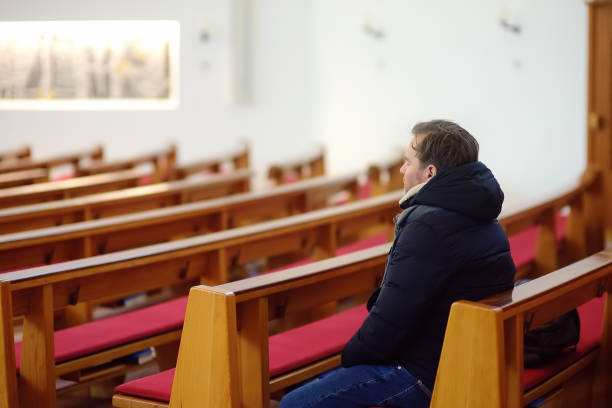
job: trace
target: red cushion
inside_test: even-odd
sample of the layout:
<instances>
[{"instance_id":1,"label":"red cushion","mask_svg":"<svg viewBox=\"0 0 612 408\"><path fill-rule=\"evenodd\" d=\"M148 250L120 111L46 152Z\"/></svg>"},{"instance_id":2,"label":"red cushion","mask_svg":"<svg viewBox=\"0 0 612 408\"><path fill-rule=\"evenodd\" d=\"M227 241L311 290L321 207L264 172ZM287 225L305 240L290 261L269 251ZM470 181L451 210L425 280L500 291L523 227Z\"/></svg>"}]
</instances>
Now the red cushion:
<instances>
[{"instance_id":1,"label":"red cushion","mask_svg":"<svg viewBox=\"0 0 612 408\"><path fill-rule=\"evenodd\" d=\"M358 191L359 199L364 199L372 197L373 183L369 180L362 184L359 184Z\"/></svg>"},{"instance_id":2,"label":"red cushion","mask_svg":"<svg viewBox=\"0 0 612 408\"><path fill-rule=\"evenodd\" d=\"M514 235L509 237L509 241L511 250L511 254L517 268L520 268L529 264L535 259L538 227L531 227ZM557 227L556 229L557 241L561 241L565 236L567 224L567 217L559 215L557 219Z\"/></svg>"},{"instance_id":3,"label":"red cushion","mask_svg":"<svg viewBox=\"0 0 612 408\"><path fill-rule=\"evenodd\" d=\"M52 181L61 181L68 180L74 178L74 172L69 172L56 176L53 177Z\"/></svg>"},{"instance_id":4,"label":"red cushion","mask_svg":"<svg viewBox=\"0 0 612 408\"><path fill-rule=\"evenodd\" d=\"M141 186L142 185L146 185L153 184L154 180L153 176L151 175L147 175L138 179L137 184L137 185Z\"/></svg>"},{"instance_id":5,"label":"red cushion","mask_svg":"<svg viewBox=\"0 0 612 408\"><path fill-rule=\"evenodd\" d=\"M116 387L114 392L160 401L169 402L175 370L175 368L135 380L129 382Z\"/></svg>"},{"instance_id":6,"label":"red cushion","mask_svg":"<svg viewBox=\"0 0 612 408\"><path fill-rule=\"evenodd\" d=\"M359 306L324 319L272 336L269 340L269 352L270 376L273 377L291 370L336 353L340 352L351 337L357 330L367 315L367 311L364 306ZM154 375L123 384L115 388L115 392L162 401L169 401L175 369L171 369Z\"/></svg>"},{"instance_id":7,"label":"red cushion","mask_svg":"<svg viewBox=\"0 0 612 408\"><path fill-rule=\"evenodd\" d=\"M383 231L361 240L351 244L345 245L341 247L336 249L336 256L344 255L353 252L361 250L386 243L388 240L389 236L387 231L383 230Z\"/></svg>"},{"instance_id":8,"label":"red cushion","mask_svg":"<svg viewBox=\"0 0 612 408\"><path fill-rule=\"evenodd\" d=\"M578 308L581 324L580 340L575 351L570 351L563 354L563 356L544 366L536 369L528 369L524 371L524 389L528 390L543 382L548 378L559 372L589 352L596 348L600 341L603 317L604 305L604 297L593 299Z\"/></svg>"},{"instance_id":9,"label":"red cushion","mask_svg":"<svg viewBox=\"0 0 612 408\"><path fill-rule=\"evenodd\" d=\"M104 350L105 349L180 328L183 324L187 301L187 296L127 313L61 330L55 331L55 362L58 363ZM22 343L20 342L15 344L17 368L19 369Z\"/></svg>"},{"instance_id":10,"label":"red cushion","mask_svg":"<svg viewBox=\"0 0 612 408\"><path fill-rule=\"evenodd\" d=\"M340 352L354 333L358 330L368 313L365 306L359 306L320 320L270 337L269 344L270 377L273 377L333 354Z\"/></svg>"},{"instance_id":11,"label":"red cushion","mask_svg":"<svg viewBox=\"0 0 612 408\"><path fill-rule=\"evenodd\" d=\"M354 243L343 246L336 249L335 256L339 256L385 243L388 239L388 235L387 231L382 231L378 233ZM304 265L314 262L316 261L313 257L298 261L282 267L263 272L265 274L287 269Z\"/></svg>"}]
</instances>

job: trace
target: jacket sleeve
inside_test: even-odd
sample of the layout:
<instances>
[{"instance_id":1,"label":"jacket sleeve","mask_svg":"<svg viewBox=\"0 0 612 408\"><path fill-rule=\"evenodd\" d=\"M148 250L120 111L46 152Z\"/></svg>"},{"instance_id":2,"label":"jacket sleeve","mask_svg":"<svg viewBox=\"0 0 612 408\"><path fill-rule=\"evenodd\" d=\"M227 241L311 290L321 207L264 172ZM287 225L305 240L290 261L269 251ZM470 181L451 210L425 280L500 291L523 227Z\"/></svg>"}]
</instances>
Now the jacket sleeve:
<instances>
[{"instance_id":1,"label":"jacket sleeve","mask_svg":"<svg viewBox=\"0 0 612 408\"><path fill-rule=\"evenodd\" d=\"M411 221L404 226L390 255L386 273L377 297L371 306L370 312L360 328L347 344L342 354L342 364L346 367L361 364L393 364L401 344L405 342L406 336L418 336L418 328L422 322L428 318L428 309L441 289L458 268L456 263L449 261L448 250L428 225L418 221Z\"/></svg>"}]
</instances>

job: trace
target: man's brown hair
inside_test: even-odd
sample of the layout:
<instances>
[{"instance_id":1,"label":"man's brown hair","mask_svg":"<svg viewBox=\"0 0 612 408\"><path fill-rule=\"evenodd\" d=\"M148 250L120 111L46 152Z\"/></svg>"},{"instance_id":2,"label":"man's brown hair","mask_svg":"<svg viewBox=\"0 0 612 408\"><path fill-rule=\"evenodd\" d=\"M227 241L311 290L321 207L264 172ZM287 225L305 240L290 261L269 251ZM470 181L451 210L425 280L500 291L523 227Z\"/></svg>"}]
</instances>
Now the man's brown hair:
<instances>
[{"instance_id":1,"label":"man's brown hair","mask_svg":"<svg viewBox=\"0 0 612 408\"><path fill-rule=\"evenodd\" d=\"M424 166L432 164L441 170L478 160L479 145L475 138L468 132L457 124L446 120L433 120L431 121L418 123L413 127L412 132L415 137L413 147L416 151L416 155Z\"/></svg>"}]
</instances>

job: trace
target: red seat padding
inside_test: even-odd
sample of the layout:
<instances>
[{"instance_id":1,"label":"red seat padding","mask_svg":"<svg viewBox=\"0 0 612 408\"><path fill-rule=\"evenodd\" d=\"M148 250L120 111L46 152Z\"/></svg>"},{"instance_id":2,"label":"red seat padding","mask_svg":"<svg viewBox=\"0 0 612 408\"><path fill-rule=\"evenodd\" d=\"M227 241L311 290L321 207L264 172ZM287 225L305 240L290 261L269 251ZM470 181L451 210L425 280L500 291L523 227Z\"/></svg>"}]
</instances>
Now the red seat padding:
<instances>
[{"instance_id":1,"label":"red seat padding","mask_svg":"<svg viewBox=\"0 0 612 408\"><path fill-rule=\"evenodd\" d=\"M138 185L140 186L145 185L153 184L154 180L154 177L151 175L147 175L138 179L137 184Z\"/></svg>"},{"instance_id":2,"label":"red seat padding","mask_svg":"<svg viewBox=\"0 0 612 408\"><path fill-rule=\"evenodd\" d=\"M562 370L597 347L600 341L603 318L604 304L604 297L600 298L595 298L584 304L578 307L581 325L580 340L575 351L571 351L565 352L562 356L547 364L537 369L529 369L524 371L524 386L525 390L529 390Z\"/></svg>"},{"instance_id":3,"label":"red seat padding","mask_svg":"<svg viewBox=\"0 0 612 408\"><path fill-rule=\"evenodd\" d=\"M341 351L352 336L359 328L368 313L366 307L362 305L303 326L298 327L270 337L269 342L269 364L270 376L274 377Z\"/></svg>"},{"instance_id":4,"label":"red seat padding","mask_svg":"<svg viewBox=\"0 0 612 408\"><path fill-rule=\"evenodd\" d=\"M358 189L358 193L359 199L364 199L369 198L373 196L372 192L373 188L373 183L369 180L364 183L359 185Z\"/></svg>"},{"instance_id":5,"label":"red seat padding","mask_svg":"<svg viewBox=\"0 0 612 408\"><path fill-rule=\"evenodd\" d=\"M386 231L382 231L378 233L354 243L343 246L336 249L336 256L344 255L353 252L371 247L385 243L388 236ZM290 264L282 267L266 271L261 274L265 274L287 269L304 265L315 262L315 258L311 257Z\"/></svg>"},{"instance_id":6,"label":"red seat padding","mask_svg":"<svg viewBox=\"0 0 612 408\"><path fill-rule=\"evenodd\" d=\"M187 296L134 311L68 328L56 331L54 336L55 340L55 362L60 363L74 358L88 355L105 349L166 332L181 328L183 324L187 302ZM17 368L19 369L21 354L21 342L15 344Z\"/></svg>"},{"instance_id":7,"label":"red seat padding","mask_svg":"<svg viewBox=\"0 0 612 408\"><path fill-rule=\"evenodd\" d=\"M338 256L343 255L386 243L388 240L388 231L384 230L380 232L351 244L348 244L341 247L337 248L335 255Z\"/></svg>"},{"instance_id":8,"label":"red seat padding","mask_svg":"<svg viewBox=\"0 0 612 408\"><path fill-rule=\"evenodd\" d=\"M511 253L512 257L517 268L520 268L529 264L535 259L538 227L531 227L514 235L509 238ZM557 239L560 242L565 236L567 225L567 217L559 215L557 219L556 231Z\"/></svg>"},{"instance_id":9,"label":"red seat padding","mask_svg":"<svg viewBox=\"0 0 612 408\"><path fill-rule=\"evenodd\" d=\"M170 401L171 390L175 372L175 368L173 368L159 373L128 382L124 384L120 385L115 388L115 392L128 395L149 399L166 402Z\"/></svg>"},{"instance_id":10,"label":"red seat padding","mask_svg":"<svg viewBox=\"0 0 612 408\"><path fill-rule=\"evenodd\" d=\"M71 179L75 177L74 172L68 172L60 175L54 176L52 179L52 181L62 181Z\"/></svg>"},{"instance_id":11,"label":"red seat padding","mask_svg":"<svg viewBox=\"0 0 612 408\"><path fill-rule=\"evenodd\" d=\"M367 315L367 309L362 305L323 319L270 337L269 342L269 356L270 378L334 354L340 352L351 337L357 330ZM134 396L162 401L169 401L174 373L174 368L154 375L123 384L115 388L116 392Z\"/></svg>"}]
</instances>

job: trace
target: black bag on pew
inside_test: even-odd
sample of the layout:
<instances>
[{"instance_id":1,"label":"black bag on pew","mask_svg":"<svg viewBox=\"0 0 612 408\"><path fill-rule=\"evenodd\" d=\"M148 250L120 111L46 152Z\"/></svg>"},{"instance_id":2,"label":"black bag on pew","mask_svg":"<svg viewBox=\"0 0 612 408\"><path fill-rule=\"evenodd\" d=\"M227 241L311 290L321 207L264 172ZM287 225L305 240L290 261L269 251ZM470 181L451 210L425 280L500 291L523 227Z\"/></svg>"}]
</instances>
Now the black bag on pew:
<instances>
[{"instance_id":1,"label":"black bag on pew","mask_svg":"<svg viewBox=\"0 0 612 408\"><path fill-rule=\"evenodd\" d=\"M544 324L525 333L524 338L524 364L525 368L535 368L561 355L564 350L575 348L579 341L580 333L580 322L579 315L576 309L574 309ZM529 280L520 280L515 283L515 286L519 285Z\"/></svg>"}]
</instances>

